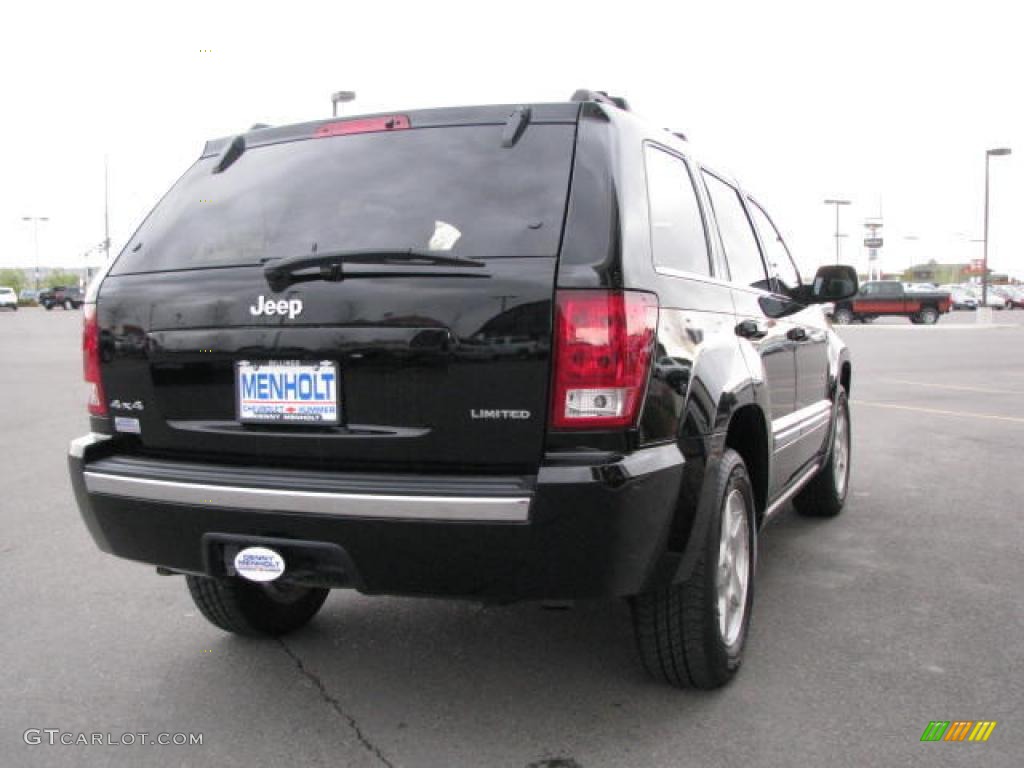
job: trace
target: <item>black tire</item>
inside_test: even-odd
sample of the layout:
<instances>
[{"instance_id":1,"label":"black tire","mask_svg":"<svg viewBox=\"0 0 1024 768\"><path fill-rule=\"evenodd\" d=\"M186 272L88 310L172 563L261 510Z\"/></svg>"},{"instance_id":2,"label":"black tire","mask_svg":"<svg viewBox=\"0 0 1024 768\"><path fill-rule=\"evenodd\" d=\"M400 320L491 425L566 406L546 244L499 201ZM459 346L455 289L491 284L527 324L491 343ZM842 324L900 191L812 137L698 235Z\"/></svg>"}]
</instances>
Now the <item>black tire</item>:
<instances>
[{"instance_id":1,"label":"black tire","mask_svg":"<svg viewBox=\"0 0 1024 768\"><path fill-rule=\"evenodd\" d=\"M246 636L277 636L286 634L307 624L317 613L327 597L329 589L300 587L291 585L259 584L235 578L217 579L188 575L186 581L193 601L204 617L216 626L228 632Z\"/></svg>"},{"instance_id":2,"label":"black tire","mask_svg":"<svg viewBox=\"0 0 1024 768\"><path fill-rule=\"evenodd\" d=\"M48 302L44 304L46 310L49 311L53 309L53 304Z\"/></svg>"},{"instance_id":3,"label":"black tire","mask_svg":"<svg viewBox=\"0 0 1024 768\"><path fill-rule=\"evenodd\" d=\"M631 600L635 636L642 665L655 678L681 688L713 689L728 683L740 667L752 609L756 557L756 530L752 487L742 458L734 450L726 450L719 465L712 487L714 510L697 560L687 581L635 596ZM732 639L726 639L720 619L718 577L722 567L720 557L723 550L722 527L724 519L733 519L725 509L735 490L743 500L746 537L737 529L737 540L746 539L747 555L745 567L737 566L736 575L746 571L746 586L742 603L743 611L732 625Z\"/></svg>"},{"instance_id":4,"label":"black tire","mask_svg":"<svg viewBox=\"0 0 1024 768\"><path fill-rule=\"evenodd\" d=\"M828 462L808 484L794 497L794 506L801 515L812 517L835 517L842 511L849 491L850 461L852 444L848 402L845 391L840 386L837 396L839 400L836 412L836 418L830 433L831 444ZM841 455L836 451L841 440L843 444L843 451ZM842 466L837 468L837 461L842 461Z\"/></svg>"},{"instance_id":5,"label":"black tire","mask_svg":"<svg viewBox=\"0 0 1024 768\"><path fill-rule=\"evenodd\" d=\"M842 306L841 308L837 308L833 311L832 322L839 325L848 325L854 321L855 317L851 310Z\"/></svg>"},{"instance_id":6,"label":"black tire","mask_svg":"<svg viewBox=\"0 0 1024 768\"><path fill-rule=\"evenodd\" d=\"M919 311L917 316L921 324L928 325L935 324L939 318L939 313L934 307L926 306Z\"/></svg>"}]
</instances>

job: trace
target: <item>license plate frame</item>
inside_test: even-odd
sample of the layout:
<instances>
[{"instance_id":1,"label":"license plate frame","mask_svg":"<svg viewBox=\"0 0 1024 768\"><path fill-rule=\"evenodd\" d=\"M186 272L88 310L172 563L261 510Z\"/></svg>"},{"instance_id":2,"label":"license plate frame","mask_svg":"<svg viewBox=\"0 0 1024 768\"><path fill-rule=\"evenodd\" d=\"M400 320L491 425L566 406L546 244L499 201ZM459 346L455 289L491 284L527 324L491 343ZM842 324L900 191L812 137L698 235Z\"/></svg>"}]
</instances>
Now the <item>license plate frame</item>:
<instances>
[{"instance_id":1,"label":"license plate frame","mask_svg":"<svg viewBox=\"0 0 1024 768\"><path fill-rule=\"evenodd\" d=\"M341 386L341 370L336 361L329 360L313 361L289 360L237 360L234 366L235 411L237 421L243 425L336 426L341 424L342 410L340 394ZM308 393L309 397L303 397L303 392ZM263 373L264 379L256 378Z\"/></svg>"}]
</instances>

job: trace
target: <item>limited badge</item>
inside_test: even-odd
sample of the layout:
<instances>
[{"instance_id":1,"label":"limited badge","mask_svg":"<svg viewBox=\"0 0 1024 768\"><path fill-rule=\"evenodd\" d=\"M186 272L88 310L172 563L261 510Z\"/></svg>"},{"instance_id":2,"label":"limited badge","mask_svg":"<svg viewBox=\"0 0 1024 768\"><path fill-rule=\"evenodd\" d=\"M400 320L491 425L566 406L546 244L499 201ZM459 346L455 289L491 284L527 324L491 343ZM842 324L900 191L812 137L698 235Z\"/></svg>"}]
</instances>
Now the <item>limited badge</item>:
<instances>
[{"instance_id":1,"label":"limited badge","mask_svg":"<svg viewBox=\"0 0 1024 768\"><path fill-rule=\"evenodd\" d=\"M285 562L282 556L273 550L261 547L249 547L238 552L234 559L234 567L239 575L251 581L262 582L267 582L275 580L283 574L285 569Z\"/></svg>"}]
</instances>

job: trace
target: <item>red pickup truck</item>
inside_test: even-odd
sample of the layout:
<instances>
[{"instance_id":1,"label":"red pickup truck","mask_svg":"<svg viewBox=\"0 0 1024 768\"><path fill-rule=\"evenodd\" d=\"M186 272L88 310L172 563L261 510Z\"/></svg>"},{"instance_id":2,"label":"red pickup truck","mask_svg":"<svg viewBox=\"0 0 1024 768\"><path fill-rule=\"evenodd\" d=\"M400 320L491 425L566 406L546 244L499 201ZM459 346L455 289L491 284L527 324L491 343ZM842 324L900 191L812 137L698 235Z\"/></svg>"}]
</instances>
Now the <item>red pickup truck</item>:
<instances>
[{"instance_id":1,"label":"red pickup truck","mask_svg":"<svg viewBox=\"0 0 1024 768\"><path fill-rule=\"evenodd\" d=\"M942 314L949 312L952 306L951 294L944 291L908 291L903 284L897 281L870 281L862 284L858 293L849 299L836 303L833 312L833 322L837 324L847 324L858 320L869 321L879 316L906 316L915 324L924 324L928 325L936 323Z\"/></svg>"}]
</instances>

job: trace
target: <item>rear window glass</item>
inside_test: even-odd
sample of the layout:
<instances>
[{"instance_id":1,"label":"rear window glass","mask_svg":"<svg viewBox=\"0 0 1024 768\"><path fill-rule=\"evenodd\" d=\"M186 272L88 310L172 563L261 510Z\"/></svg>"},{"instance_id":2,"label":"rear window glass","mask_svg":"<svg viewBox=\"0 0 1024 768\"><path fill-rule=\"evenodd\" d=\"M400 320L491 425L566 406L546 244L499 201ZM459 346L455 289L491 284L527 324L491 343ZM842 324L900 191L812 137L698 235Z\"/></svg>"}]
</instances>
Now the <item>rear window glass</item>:
<instances>
[{"instance_id":1,"label":"rear window glass","mask_svg":"<svg viewBox=\"0 0 1024 768\"><path fill-rule=\"evenodd\" d=\"M111 274L257 264L263 260L309 253L315 242L318 251L405 248L436 250L469 257L556 256L565 209L575 125L533 125L512 148L501 147L502 125L414 129L303 140L248 149L220 175L211 173L217 158L202 158L181 178L147 218L120 256Z\"/></svg>"},{"instance_id":2,"label":"rear window glass","mask_svg":"<svg viewBox=\"0 0 1024 768\"><path fill-rule=\"evenodd\" d=\"M648 144L645 153L651 225L652 250L656 265L704 275L711 275L708 249L703 220L691 175L683 160Z\"/></svg>"}]
</instances>

